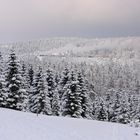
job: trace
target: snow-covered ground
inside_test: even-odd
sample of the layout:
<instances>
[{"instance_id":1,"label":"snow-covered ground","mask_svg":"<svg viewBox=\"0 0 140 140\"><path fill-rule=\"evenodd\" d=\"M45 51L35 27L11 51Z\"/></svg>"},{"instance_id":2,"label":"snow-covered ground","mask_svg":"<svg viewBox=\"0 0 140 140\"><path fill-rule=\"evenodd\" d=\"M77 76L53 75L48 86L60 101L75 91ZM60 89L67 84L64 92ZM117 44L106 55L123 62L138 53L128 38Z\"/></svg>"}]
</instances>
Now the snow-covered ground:
<instances>
[{"instance_id":1,"label":"snow-covered ground","mask_svg":"<svg viewBox=\"0 0 140 140\"><path fill-rule=\"evenodd\" d=\"M134 128L127 125L118 124L88 120L79 119L67 118L55 117L42 115L38 115L34 114L21 112L5 109L0 108L0 118L1 122L0 127L0 140L140 140L140 134L138 135L134 134L137 132L138 134L139 132L138 128Z\"/></svg>"}]
</instances>

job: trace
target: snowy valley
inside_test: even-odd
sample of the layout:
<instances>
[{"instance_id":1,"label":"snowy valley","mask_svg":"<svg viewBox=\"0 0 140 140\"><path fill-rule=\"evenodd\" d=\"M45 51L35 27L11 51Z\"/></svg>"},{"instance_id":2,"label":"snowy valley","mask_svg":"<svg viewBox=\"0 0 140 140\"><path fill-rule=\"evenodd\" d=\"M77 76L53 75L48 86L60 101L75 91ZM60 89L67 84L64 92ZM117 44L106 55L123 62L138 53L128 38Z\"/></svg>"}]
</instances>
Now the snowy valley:
<instances>
[{"instance_id":1,"label":"snowy valley","mask_svg":"<svg viewBox=\"0 0 140 140\"><path fill-rule=\"evenodd\" d=\"M126 37L122 38L87 39L77 38L54 38L13 43L0 45L0 119L3 120L0 129L0 133L2 136L2 140L21 140L25 139L30 140L63 140L63 139L67 140L71 139L76 140L104 140L138 140L140 137L140 130L139 126L140 118L140 43L140 37Z\"/></svg>"}]
</instances>

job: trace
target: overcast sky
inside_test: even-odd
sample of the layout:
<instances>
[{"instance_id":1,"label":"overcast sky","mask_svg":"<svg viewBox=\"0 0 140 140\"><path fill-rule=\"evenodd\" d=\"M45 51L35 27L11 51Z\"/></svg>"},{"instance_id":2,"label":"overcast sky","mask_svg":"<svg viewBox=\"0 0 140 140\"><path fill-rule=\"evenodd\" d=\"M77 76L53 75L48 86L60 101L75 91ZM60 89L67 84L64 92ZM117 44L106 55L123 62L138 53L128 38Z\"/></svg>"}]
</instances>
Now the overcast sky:
<instances>
[{"instance_id":1,"label":"overcast sky","mask_svg":"<svg viewBox=\"0 0 140 140\"><path fill-rule=\"evenodd\" d=\"M104 37L127 36L140 36L140 0L0 0L0 42L7 41L11 41L31 39L39 38L54 37L63 37L65 36L70 37L74 36L83 37L88 37L92 38L97 37Z\"/></svg>"}]
</instances>

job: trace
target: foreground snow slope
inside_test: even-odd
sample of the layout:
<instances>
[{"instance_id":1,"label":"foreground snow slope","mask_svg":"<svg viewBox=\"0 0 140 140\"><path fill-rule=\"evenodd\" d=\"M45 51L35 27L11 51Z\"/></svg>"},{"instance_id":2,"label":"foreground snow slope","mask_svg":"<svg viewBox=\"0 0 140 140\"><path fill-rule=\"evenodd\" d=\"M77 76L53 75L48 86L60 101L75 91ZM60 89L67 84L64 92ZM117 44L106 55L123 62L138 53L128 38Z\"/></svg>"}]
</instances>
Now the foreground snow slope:
<instances>
[{"instance_id":1,"label":"foreground snow slope","mask_svg":"<svg viewBox=\"0 0 140 140\"><path fill-rule=\"evenodd\" d=\"M37 116L36 114L33 114L15 111L0 108L0 118L1 122L0 127L0 140L140 140L140 136L139 135L135 135L136 129L125 125L109 123L94 121L78 119L67 118L55 117L50 117L41 115Z\"/></svg>"}]
</instances>

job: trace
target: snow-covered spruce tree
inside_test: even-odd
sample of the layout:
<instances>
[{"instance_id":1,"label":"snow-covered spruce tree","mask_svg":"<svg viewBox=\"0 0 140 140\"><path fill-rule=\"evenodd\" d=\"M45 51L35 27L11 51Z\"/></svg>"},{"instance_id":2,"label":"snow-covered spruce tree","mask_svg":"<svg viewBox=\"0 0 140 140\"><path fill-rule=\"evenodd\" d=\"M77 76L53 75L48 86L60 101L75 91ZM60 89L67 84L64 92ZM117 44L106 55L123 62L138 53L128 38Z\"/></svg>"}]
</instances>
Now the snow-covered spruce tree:
<instances>
[{"instance_id":1,"label":"snow-covered spruce tree","mask_svg":"<svg viewBox=\"0 0 140 140\"><path fill-rule=\"evenodd\" d=\"M131 121L138 119L140 120L140 112L139 114L140 110L140 96L138 95L132 94L130 95L129 96L129 116Z\"/></svg>"},{"instance_id":2,"label":"snow-covered spruce tree","mask_svg":"<svg viewBox=\"0 0 140 140\"><path fill-rule=\"evenodd\" d=\"M52 115L55 116L59 116L61 114L60 111L60 105L59 90L58 91L59 87L60 75L57 73L53 74L54 76L53 75L54 79L53 77L54 89L53 87L54 91L52 99ZM48 85L47 86L48 88Z\"/></svg>"},{"instance_id":3,"label":"snow-covered spruce tree","mask_svg":"<svg viewBox=\"0 0 140 140\"><path fill-rule=\"evenodd\" d=\"M121 113L121 108L122 110L121 105L121 97L122 99L121 91L115 91L114 96L113 94L113 99L112 104L113 112L111 120L113 122L119 122L119 116Z\"/></svg>"},{"instance_id":4,"label":"snow-covered spruce tree","mask_svg":"<svg viewBox=\"0 0 140 140\"><path fill-rule=\"evenodd\" d=\"M52 106L52 115L55 116L59 116L60 114L60 105L59 94L57 89L56 87L54 94L53 93Z\"/></svg>"},{"instance_id":5,"label":"snow-covered spruce tree","mask_svg":"<svg viewBox=\"0 0 140 140\"><path fill-rule=\"evenodd\" d=\"M93 107L92 111L93 119L98 120L98 118L100 107L100 98L97 94L94 99L92 107Z\"/></svg>"},{"instance_id":6,"label":"snow-covered spruce tree","mask_svg":"<svg viewBox=\"0 0 140 140\"><path fill-rule=\"evenodd\" d=\"M112 118L114 115L113 116L114 112L113 107L114 106L113 102L114 104L113 99L114 101L113 96L113 95L116 91L112 88L110 89L108 89L104 96L104 100L106 108L108 119L109 123L110 122Z\"/></svg>"},{"instance_id":7,"label":"snow-covered spruce tree","mask_svg":"<svg viewBox=\"0 0 140 140\"><path fill-rule=\"evenodd\" d=\"M30 86L33 86L34 84L34 73L33 66L31 65L29 65L28 74L28 82Z\"/></svg>"},{"instance_id":8,"label":"snow-covered spruce tree","mask_svg":"<svg viewBox=\"0 0 140 140\"><path fill-rule=\"evenodd\" d=\"M28 111L29 110L28 106L29 108L28 104L29 100L28 88L27 73L26 67L23 61L21 69L21 88L22 90L21 91L23 95L23 102L22 107L22 111Z\"/></svg>"},{"instance_id":9,"label":"snow-covered spruce tree","mask_svg":"<svg viewBox=\"0 0 140 140\"><path fill-rule=\"evenodd\" d=\"M34 96L33 91L34 93L33 89L34 83L34 72L32 64L31 66L30 64L27 72L27 82L28 86L27 90L28 94L28 100L29 98L28 103L28 111L31 111L32 104L33 104L32 100L32 96Z\"/></svg>"},{"instance_id":10,"label":"snow-covered spruce tree","mask_svg":"<svg viewBox=\"0 0 140 140\"><path fill-rule=\"evenodd\" d=\"M114 115L112 119L116 122L120 123L124 123L125 124L130 122L130 115L131 117L130 112L130 108L128 100L128 91L123 90L119 90L114 94L116 94L116 98L114 98L115 100L113 108L114 111L113 114Z\"/></svg>"},{"instance_id":11,"label":"snow-covered spruce tree","mask_svg":"<svg viewBox=\"0 0 140 140\"><path fill-rule=\"evenodd\" d=\"M108 120L108 116L106 107L104 101L105 100L100 100L100 106L98 114L97 119L101 121L107 121Z\"/></svg>"},{"instance_id":12,"label":"snow-covered spruce tree","mask_svg":"<svg viewBox=\"0 0 140 140\"><path fill-rule=\"evenodd\" d=\"M126 100L123 99L121 103L121 108L120 115L118 117L118 122L121 123L126 124L130 123L130 117L129 106Z\"/></svg>"},{"instance_id":13,"label":"snow-covered spruce tree","mask_svg":"<svg viewBox=\"0 0 140 140\"><path fill-rule=\"evenodd\" d=\"M91 102L88 91L86 84L84 80L84 78L80 72L78 72L77 81L78 81L77 86L77 92L79 92L80 102L81 103L82 111L81 116L84 118L90 118L91 116L92 111L91 106Z\"/></svg>"},{"instance_id":14,"label":"snow-covered spruce tree","mask_svg":"<svg viewBox=\"0 0 140 140\"><path fill-rule=\"evenodd\" d=\"M62 76L59 83L58 88L59 95L60 99L61 100L64 93L66 89L67 85L67 84L70 80L70 73L67 67L65 67L64 72L63 70Z\"/></svg>"},{"instance_id":15,"label":"snow-covered spruce tree","mask_svg":"<svg viewBox=\"0 0 140 140\"><path fill-rule=\"evenodd\" d=\"M78 93L77 88L78 81L76 81L75 76L73 71L71 74L69 83L67 85L67 89L63 95L62 99L63 97L63 101L62 114L64 116L68 116L73 117L80 118L82 113L81 98L79 95L79 91Z\"/></svg>"},{"instance_id":16,"label":"snow-covered spruce tree","mask_svg":"<svg viewBox=\"0 0 140 140\"><path fill-rule=\"evenodd\" d=\"M130 105L131 107L129 100L130 93L131 95L135 95L136 94L132 92L134 91L128 90L122 90L121 93L122 96L121 101L121 112L119 116L119 122L122 123L126 124L131 122L132 119L131 116L132 118L131 114L133 111L131 113L131 109ZM138 101L136 106L138 107L139 101ZM135 106L135 104L132 105ZM134 110L135 112L135 109Z\"/></svg>"},{"instance_id":17,"label":"snow-covered spruce tree","mask_svg":"<svg viewBox=\"0 0 140 140\"><path fill-rule=\"evenodd\" d=\"M128 96L129 110L130 116L129 116L131 121L133 121L133 119L135 116L137 108L135 105L135 103L133 101L133 96L135 100L135 95L129 94ZM135 109L134 110L134 108L135 108Z\"/></svg>"},{"instance_id":18,"label":"snow-covered spruce tree","mask_svg":"<svg viewBox=\"0 0 140 140\"><path fill-rule=\"evenodd\" d=\"M18 61L14 51L12 50L10 54L8 63L7 64L8 66L6 74L6 85L8 92L7 103L7 107L13 109L18 110L22 110L21 107L22 107L23 99L23 95L21 91L21 80L20 67L20 63Z\"/></svg>"},{"instance_id":19,"label":"snow-covered spruce tree","mask_svg":"<svg viewBox=\"0 0 140 140\"><path fill-rule=\"evenodd\" d=\"M140 123L140 98L137 100L139 100L139 104L138 104L135 116L133 119L134 120L138 120Z\"/></svg>"},{"instance_id":20,"label":"snow-covered spruce tree","mask_svg":"<svg viewBox=\"0 0 140 140\"><path fill-rule=\"evenodd\" d=\"M60 80L61 79L60 74L56 73L55 74L54 80L56 84L56 87L58 87Z\"/></svg>"},{"instance_id":21,"label":"snow-covered spruce tree","mask_svg":"<svg viewBox=\"0 0 140 140\"><path fill-rule=\"evenodd\" d=\"M52 109L53 107L53 102L52 104L53 100L53 99L55 91L55 86L54 77L53 73L51 69L48 69L46 73L46 80L47 84L48 96L50 100L50 104Z\"/></svg>"},{"instance_id":22,"label":"snow-covered spruce tree","mask_svg":"<svg viewBox=\"0 0 140 140\"><path fill-rule=\"evenodd\" d=\"M42 70L39 66L39 69L35 77L34 90L33 94L31 98L32 104L30 105L31 109L31 112L39 114L45 114L49 115L51 114L51 110L50 101L47 95L48 94L44 84L45 80L42 72Z\"/></svg>"},{"instance_id":23,"label":"snow-covered spruce tree","mask_svg":"<svg viewBox=\"0 0 140 140\"><path fill-rule=\"evenodd\" d=\"M1 51L0 53L0 107L6 107L7 103L6 98L6 86L5 88L6 84L5 79L4 67L4 63L3 58L1 54Z\"/></svg>"}]
</instances>

